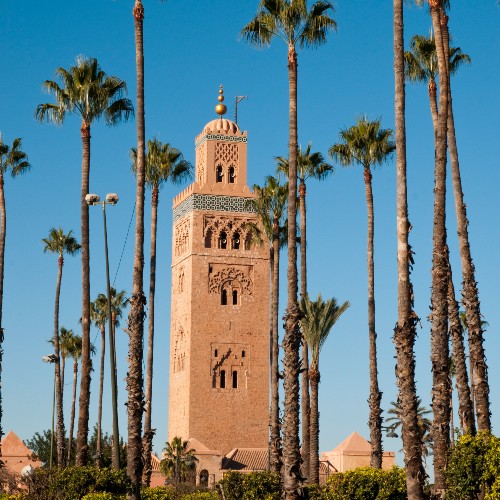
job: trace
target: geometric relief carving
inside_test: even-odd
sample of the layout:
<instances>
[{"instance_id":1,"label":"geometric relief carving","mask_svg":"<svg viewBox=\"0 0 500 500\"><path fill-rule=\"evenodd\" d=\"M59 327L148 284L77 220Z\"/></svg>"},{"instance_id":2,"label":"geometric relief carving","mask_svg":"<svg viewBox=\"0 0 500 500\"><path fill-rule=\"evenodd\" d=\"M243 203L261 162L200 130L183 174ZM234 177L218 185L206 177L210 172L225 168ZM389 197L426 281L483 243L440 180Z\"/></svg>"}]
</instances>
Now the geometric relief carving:
<instances>
[{"instance_id":1,"label":"geometric relief carving","mask_svg":"<svg viewBox=\"0 0 500 500\"><path fill-rule=\"evenodd\" d=\"M253 295L253 283L249 273L248 267L242 267L232 266L230 267L224 267L210 274L209 281L209 293L214 294L212 293L220 294L224 286L228 282L238 282L244 291L245 290L249 295Z\"/></svg>"},{"instance_id":2,"label":"geometric relief carving","mask_svg":"<svg viewBox=\"0 0 500 500\"><path fill-rule=\"evenodd\" d=\"M185 267L181 266L178 271L178 293L182 293L184 289L184 268Z\"/></svg>"},{"instance_id":3,"label":"geometric relief carving","mask_svg":"<svg viewBox=\"0 0 500 500\"><path fill-rule=\"evenodd\" d=\"M174 344L174 353L173 368L173 372L176 373L185 369L186 355L186 337L181 326L175 335Z\"/></svg>"},{"instance_id":4,"label":"geometric relief carving","mask_svg":"<svg viewBox=\"0 0 500 500\"><path fill-rule=\"evenodd\" d=\"M204 155L202 151L199 155L198 162L196 166L197 176L197 181L200 185L204 183L205 179L205 153Z\"/></svg>"},{"instance_id":5,"label":"geometric relief carving","mask_svg":"<svg viewBox=\"0 0 500 500\"><path fill-rule=\"evenodd\" d=\"M190 226L190 219L185 219L180 223L176 225L175 230L175 255L179 256L186 252L189 246Z\"/></svg>"},{"instance_id":6,"label":"geometric relief carving","mask_svg":"<svg viewBox=\"0 0 500 500\"><path fill-rule=\"evenodd\" d=\"M239 241L244 242L250 241L248 237L250 235L252 228L256 223L257 219L254 217L234 217L205 215L203 223L203 236L205 243L205 247L209 248L218 247L217 243L221 238L221 234L224 233L224 238L231 242L238 240L238 246L233 243L225 248L229 249L241 249L239 248L250 249L239 245Z\"/></svg>"},{"instance_id":7,"label":"geometric relief carving","mask_svg":"<svg viewBox=\"0 0 500 500\"><path fill-rule=\"evenodd\" d=\"M231 163L237 165L238 163L238 147L236 144L218 143L217 142L215 150L215 163L222 162L227 165Z\"/></svg>"}]
</instances>

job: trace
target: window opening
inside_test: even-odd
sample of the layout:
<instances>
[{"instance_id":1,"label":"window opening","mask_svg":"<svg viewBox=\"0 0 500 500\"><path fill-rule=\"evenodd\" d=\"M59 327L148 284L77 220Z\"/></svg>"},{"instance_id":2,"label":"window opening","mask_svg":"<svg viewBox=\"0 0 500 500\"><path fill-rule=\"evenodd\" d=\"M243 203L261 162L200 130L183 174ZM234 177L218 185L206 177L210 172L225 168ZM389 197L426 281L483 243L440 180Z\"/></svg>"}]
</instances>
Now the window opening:
<instances>
[{"instance_id":1,"label":"window opening","mask_svg":"<svg viewBox=\"0 0 500 500\"><path fill-rule=\"evenodd\" d=\"M219 248L222 249L226 249L227 247L227 235L225 231L223 231L220 233L219 240Z\"/></svg>"},{"instance_id":2,"label":"window opening","mask_svg":"<svg viewBox=\"0 0 500 500\"><path fill-rule=\"evenodd\" d=\"M220 388L225 388L226 384L225 376L226 376L225 370L221 370L220 375Z\"/></svg>"},{"instance_id":3,"label":"window opening","mask_svg":"<svg viewBox=\"0 0 500 500\"><path fill-rule=\"evenodd\" d=\"M229 183L235 183L235 170L234 166L231 166L229 169Z\"/></svg>"},{"instance_id":4,"label":"window opening","mask_svg":"<svg viewBox=\"0 0 500 500\"><path fill-rule=\"evenodd\" d=\"M243 349L241 356L243 358L245 358L246 354L244 350Z\"/></svg>"},{"instance_id":5,"label":"window opening","mask_svg":"<svg viewBox=\"0 0 500 500\"><path fill-rule=\"evenodd\" d=\"M238 292L237 290L233 290L232 293L232 301L233 305L238 305Z\"/></svg>"},{"instance_id":6,"label":"window opening","mask_svg":"<svg viewBox=\"0 0 500 500\"><path fill-rule=\"evenodd\" d=\"M218 165L216 169L216 181L217 183L221 183L223 180L223 170L221 165Z\"/></svg>"},{"instance_id":7,"label":"window opening","mask_svg":"<svg viewBox=\"0 0 500 500\"><path fill-rule=\"evenodd\" d=\"M223 289L221 295L221 305L227 305L227 290Z\"/></svg>"},{"instance_id":8,"label":"window opening","mask_svg":"<svg viewBox=\"0 0 500 500\"><path fill-rule=\"evenodd\" d=\"M232 243L232 248L238 250L240 247L240 236L238 232L235 232L233 236Z\"/></svg>"},{"instance_id":9,"label":"window opening","mask_svg":"<svg viewBox=\"0 0 500 500\"><path fill-rule=\"evenodd\" d=\"M216 348L214 351L214 357L216 357L217 359L218 355L218 351Z\"/></svg>"},{"instance_id":10,"label":"window opening","mask_svg":"<svg viewBox=\"0 0 500 500\"><path fill-rule=\"evenodd\" d=\"M251 248L252 240L252 236L250 232L249 232L245 238L244 245L245 250L250 250Z\"/></svg>"},{"instance_id":11,"label":"window opening","mask_svg":"<svg viewBox=\"0 0 500 500\"><path fill-rule=\"evenodd\" d=\"M237 375L238 375L236 370L232 372L232 388L236 388L238 387L237 382L238 384Z\"/></svg>"},{"instance_id":12,"label":"window opening","mask_svg":"<svg viewBox=\"0 0 500 500\"><path fill-rule=\"evenodd\" d=\"M211 229L210 229L206 232L205 239L205 248L211 248L212 244L212 240L213 234Z\"/></svg>"},{"instance_id":13,"label":"window opening","mask_svg":"<svg viewBox=\"0 0 500 500\"><path fill-rule=\"evenodd\" d=\"M199 479L200 481L200 485L206 487L208 487L208 483L209 475L208 471L204 469L200 473Z\"/></svg>"}]
</instances>

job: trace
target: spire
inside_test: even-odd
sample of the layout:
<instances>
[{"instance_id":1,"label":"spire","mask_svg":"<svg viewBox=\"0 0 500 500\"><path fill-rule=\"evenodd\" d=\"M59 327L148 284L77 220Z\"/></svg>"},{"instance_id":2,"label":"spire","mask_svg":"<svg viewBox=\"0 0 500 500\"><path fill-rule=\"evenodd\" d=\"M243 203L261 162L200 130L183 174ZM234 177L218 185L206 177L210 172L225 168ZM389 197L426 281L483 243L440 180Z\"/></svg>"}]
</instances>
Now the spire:
<instances>
[{"instance_id":1,"label":"spire","mask_svg":"<svg viewBox=\"0 0 500 500\"><path fill-rule=\"evenodd\" d=\"M220 86L218 99L219 103L215 106L215 110L217 114L221 116L225 114L227 110L227 107L223 104L224 98L223 92L223 88L222 83Z\"/></svg>"}]
</instances>

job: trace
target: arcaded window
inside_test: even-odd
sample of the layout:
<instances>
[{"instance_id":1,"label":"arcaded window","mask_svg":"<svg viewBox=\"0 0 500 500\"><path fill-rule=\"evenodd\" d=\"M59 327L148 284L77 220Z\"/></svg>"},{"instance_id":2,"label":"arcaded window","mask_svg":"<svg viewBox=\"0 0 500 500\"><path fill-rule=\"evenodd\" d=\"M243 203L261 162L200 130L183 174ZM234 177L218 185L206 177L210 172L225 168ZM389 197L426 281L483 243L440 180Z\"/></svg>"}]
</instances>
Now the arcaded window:
<instances>
[{"instance_id":1,"label":"arcaded window","mask_svg":"<svg viewBox=\"0 0 500 500\"><path fill-rule=\"evenodd\" d=\"M234 166L230 166L228 173L229 177L229 183L235 183L235 176L236 178L235 170Z\"/></svg>"},{"instance_id":2,"label":"arcaded window","mask_svg":"<svg viewBox=\"0 0 500 500\"><path fill-rule=\"evenodd\" d=\"M208 229L205 235L205 248L211 248L212 244L213 233L211 229Z\"/></svg>"},{"instance_id":3,"label":"arcaded window","mask_svg":"<svg viewBox=\"0 0 500 500\"><path fill-rule=\"evenodd\" d=\"M199 479L200 486L208 487L209 474L208 471L204 469L200 472Z\"/></svg>"},{"instance_id":4,"label":"arcaded window","mask_svg":"<svg viewBox=\"0 0 500 500\"><path fill-rule=\"evenodd\" d=\"M232 388L237 388L238 386L238 374L236 370L232 372Z\"/></svg>"},{"instance_id":5,"label":"arcaded window","mask_svg":"<svg viewBox=\"0 0 500 500\"><path fill-rule=\"evenodd\" d=\"M222 231L219 236L219 241L218 239L220 249L226 249L227 247L227 233L224 231Z\"/></svg>"},{"instance_id":6,"label":"arcaded window","mask_svg":"<svg viewBox=\"0 0 500 500\"><path fill-rule=\"evenodd\" d=\"M232 243L232 248L238 250L240 247L240 236L238 232L236 232L233 234Z\"/></svg>"},{"instance_id":7,"label":"arcaded window","mask_svg":"<svg viewBox=\"0 0 500 500\"><path fill-rule=\"evenodd\" d=\"M232 293L232 304L234 305L238 305L238 292L237 290L233 290Z\"/></svg>"},{"instance_id":8,"label":"arcaded window","mask_svg":"<svg viewBox=\"0 0 500 500\"><path fill-rule=\"evenodd\" d=\"M227 305L227 290L225 289L223 289L221 293L221 305Z\"/></svg>"},{"instance_id":9,"label":"arcaded window","mask_svg":"<svg viewBox=\"0 0 500 500\"><path fill-rule=\"evenodd\" d=\"M226 386L226 374L225 370L221 370L220 375L220 388L225 388Z\"/></svg>"},{"instance_id":10,"label":"arcaded window","mask_svg":"<svg viewBox=\"0 0 500 500\"><path fill-rule=\"evenodd\" d=\"M244 243L244 246L245 250L250 250L252 245L252 236L250 232L246 235Z\"/></svg>"},{"instance_id":11,"label":"arcaded window","mask_svg":"<svg viewBox=\"0 0 500 500\"><path fill-rule=\"evenodd\" d=\"M216 181L217 183L221 183L223 180L223 169L221 165L218 165L216 169Z\"/></svg>"}]
</instances>

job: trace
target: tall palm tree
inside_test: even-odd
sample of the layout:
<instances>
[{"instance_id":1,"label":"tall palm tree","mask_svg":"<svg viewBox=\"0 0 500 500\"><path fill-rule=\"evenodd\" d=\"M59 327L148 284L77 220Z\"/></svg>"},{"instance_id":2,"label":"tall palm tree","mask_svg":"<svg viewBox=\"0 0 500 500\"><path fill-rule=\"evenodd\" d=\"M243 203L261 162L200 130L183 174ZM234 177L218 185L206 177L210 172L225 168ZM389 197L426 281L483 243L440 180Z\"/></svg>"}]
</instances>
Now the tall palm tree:
<instances>
[{"instance_id":1,"label":"tall palm tree","mask_svg":"<svg viewBox=\"0 0 500 500\"><path fill-rule=\"evenodd\" d=\"M280 183L279 177L268 176L263 186L254 185L253 190L258 196L253 202L254 208L259 217L261 225L268 241L271 243L270 250L271 290L270 341L271 402L270 413L270 454L269 459L271 471L280 472L281 468L281 449L279 403L279 344L278 340L279 326L279 280L280 250L286 243L287 234L286 211L288 192L288 185Z\"/></svg>"},{"instance_id":2,"label":"tall palm tree","mask_svg":"<svg viewBox=\"0 0 500 500\"><path fill-rule=\"evenodd\" d=\"M82 338L78 335L74 335L72 330L68 330L71 334L68 343L68 354L73 360L73 377L72 398L70 422L70 427L68 439L67 464L70 465L71 463L72 446L75 416L76 396L78 369L78 362L81 356L82 348Z\"/></svg>"},{"instance_id":3,"label":"tall palm tree","mask_svg":"<svg viewBox=\"0 0 500 500\"><path fill-rule=\"evenodd\" d=\"M428 82L429 97L435 137L437 133L438 116L436 78L438 74L438 66L435 40L433 34L428 37L415 35L410 42L411 51L405 52L406 76L410 82ZM450 325L449 329L452 336L453 355L457 374L457 383L459 395L459 412L463 419L465 432L475 432L475 426L473 410L465 362L462 330L456 302L451 270L449 265L448 276L448 308ZM462 205L464 210L463 195L461 187L459 167L450 92L449 107L448 134L453 186L456 200L460 200L460 204L456 204L457 223L461 225L458 232L461 249L466 248L465 253L469 252L469 257L465 258L465 268L472 264L468 239L466 212L462 212ZM449 48L449 69L450 75L455 74L460 66L471 61L470 57L462 52L460 48ZM461 220L461 215L465 215L465 221Z\"/></svg>"},{"instance_id":4,"label":"tall palm tree","mask_svg":"<svg viewBox=\"0 0 500 500\"><path fill-rule=\"evenodd\" d=\"M144 8L140 0L135 0L133 11L135 32L137 116L136 125L137 134L136 187L136 217L134 255L133 284L128 321L129 349L128 354L129 365L126 379L128 395L127 408L128 426L127 471L133 485L128 496L129 500L139 500L142 480L143 463L142 446L142 414L144 410L143 375L142 367L143 359L143 343L144 323L146 298L144 294L143 280L144 262L144 210L145 188L145 122L144 99L144 58L143 35Z\"/></svg>"},{"instance_id":5,"label":"tall palm tree","mask_svg":"<svg viewBox=\"0 0 500 500\"><path fill-rule=\"evenodd\" d=\"M156 279L156 246L159 191L163 184L168 181L174 184L178 184L193 177L193 168L191 163L184 159L182 153L167 143L163 144L155 138L148 141L145 159L145 181L147 186L151 188L152 192L151 204L152 208L151 215L150 268L148 336L148 348L146 374L145 408L143 444L144 465L143 476L143 483L149 487L152 469L151 464L152 442L155 431L151 426L152 410L152 395L154 332L154 310ZM137 167L137 149L133 147L131 155L133 162L132 169L135 174Z\"/></svg>"},{"instance_id":6,"label":"tall palm tree","mask_svg":"<svg viewBox=\"0 0 500 500\"><path fill-rule=\"evenodd\" d=\"M415 362L414 347L418 317L413 309L413 289L410 277L410 269L413 262L413 256L409 241L410 223L408 217L406 145L405 110L404 40L403 0L393 0L394 52L396 162L396 184L397 212L396 216L397 234L398 298L398 317L394 332L394 340L396 351L396 377L399 390L399 400L404 412L402 418L402 435L405 463L407 491L409 500L423 500L425 477L421 454L421 439L419 431L417 413L417 401L415 381Z\"/></svg>"},{"instance_id":7,"label":"tall palm tree","mask_svg":"<svg viewBox=\"0 0 500 500\"><path fill-rule=\"evenodd\" d=\"M300 321L302 332L310 351L311 359L309 371L309 378L311 389L311 422L310 453L310 483L315 484L319 484L319 421L318 398L318 388L320 380L319 361L320 352L332 328L340 317L351 304L346 300L341 306L334 297L324 302L320 293L316 301L311 301L308 296L302 297L300 306L303 316Z\"/></svg>"},{"instance_id":8,"label":"tall palm tree","mask_svg":"<svg viewBox=\"0 0 500 500\"><path fill-rule=\"evenodd\" d=\"M54 95L56 104L48 103L38 105L34 116L39 122L47 121L62 125L67 113L76 114L81 117L82 165L81 200L82 289L82 371L79 404L79 410L77 440L77 465L86 465L88 457L88 423L89 417L91 365L90 360L90 295L89 228L88 206L84 198L89 192L91 124L102 117L108 125L114 125L133 116L133 106L131 101L123 96L126 91L126 83L115 76L107 76L101 69L97 59L78 56L75 65L68 69L60 68L56 69L56 76L62 81L62 87L54 81L45 81L42 86L47 92Z\"/></svg>"},{"instance_id":9,"label":"tall palm tree","mask_svg":"<svg viewBox=\"0 0 500 500\"><path fill-rule=\"evenodd\" d=\"M325 162L323 155L319 152L311 153L311 143L309 143L305 150L299 149L297 156L297 176L299 183L298 191L299 195L300 233L300 293L301 297L307 297L307 231L306 208L306 181L310 178L322 180L328 176L334 170L332 165ZM301 451L303 463L303 474L307 479L309 476L310 407L309 386L309 367L307 342L302 338L302 389L301 393L302 407L302 444ZM284 172L287 176L289 171L288 159L281 157L277 157L278 170Z\"/></svg>"},{"instance_id":10,"label":"tall palm tree","mask_svg":"<svg viewBox=\"0 0 500 500\"><path fill-rule=\"evenodd\" d=\"M283 341L284 357L284 411L283 434L284 478L285 497L288 499L297 498L302 480L300 473L299 418L299 383L300 361L299 357L300 339L298 295L296 232L297 162L298 139L297 128L297 48L316 46L325 43L328 31L336 28L336 22L328 15L333 8L329 2L318 0L307 10L307 0L261 0L256 17L242 29L242 35L249 43L259 46L267 46L275 36L284 41L288 49L289 105L289 148L288 239L288 297L285 324L285 336Z\"/></svg>"},{"instance_id":11,"label":"tall palm tree","mask_svg":"<svg viewBox=\"0 0 500 500\"><path fill-rule=\"evenodd\" d=\"M4 179L6 174L10 169L10 175L14 178L18 175L28 172L31 166L26 153L22 151L22 138L15 138L11 146L5 144L1 132L0 134L0 381L1 383L2 363L2 358L3 352L2 345L4 337L4 331L2 319L3 305L4 260L5 252L6 228L6 214L4 184ZM1 423L3 412L1 394L0 389L0 439L3 433ZM1 455L1 446L0 448L0 457Z\"/></svg>"},{"instance_id":12,"label":"tall palm tree","mask_svg":"<svg viewBox=\"0 0 500 500\"><path fill-rule=\"evenodd\" d=\"M168 477L172 477L175 483L177 484L185 481L188 473L196 468L196 463L198 460L195 455L196 450L189 448L189 443L176 436L172 439L171 443L167 442L164 450L164 457L160 464L160 470Z\"/></svg>"},{"instance_id":13,"label":"tall palm tree","mask_svg":"<svg viewBox=\"0 0 500 500\"><path fill-rule=\"evenodd\" d=\"M58 254L58 269L56 287L54 313L54 331L53 338L54 352L56 359L54 365L55 373L56 397L57 419L56 431L57 441L57 462L60 466L64 466L65 462L64 446L65 440L62 389L60 363L59 328L59 307L63 268L64 262L64 254L70 255L74 255L80 251L81 247L76 238L72 236L72 230L65 234L63 228L51 228L48 237L43 239L44 247L44 252L54 253Z\"/></svg>"},{"instance_id":14,"label":"tall palm tree","mask_svg":"<svg viewBox=\"0 0 500 500\"><path fill-rule=\"evenodd\" d=\"M357 162L363 169L368 220L367 237L368 298L368 324L369 346L370 384L369 406L370 410L369 422L370 432L371 454L370 466L377 468L382 468L382 414L381 403L382 393L379 389L378 378L375 315L374 252L374 213L371 168L387 161L394 151L396 147L392 139L392 129L381 129L381 119L370 121L365 117L358 119L356 124L340 132L340 142L332 145L329 150L330 156L344 166L351 166Z\"/></svg>"},{"instance_id":15,"label":"tall palm tree","mask_svg":"<svg viewBox=\"0 0 500 500\"><path fill-rule=\"evenodd\" d=\"M72 340L72 331L68 329L61 325L59 332L59 346L61 362L61 398L64 403L64 396L65 374L65 363L66 359L69 355L68 347ZM51 343L53 344L54 340L52 338Z\"/></svg>"}]
</instances>

